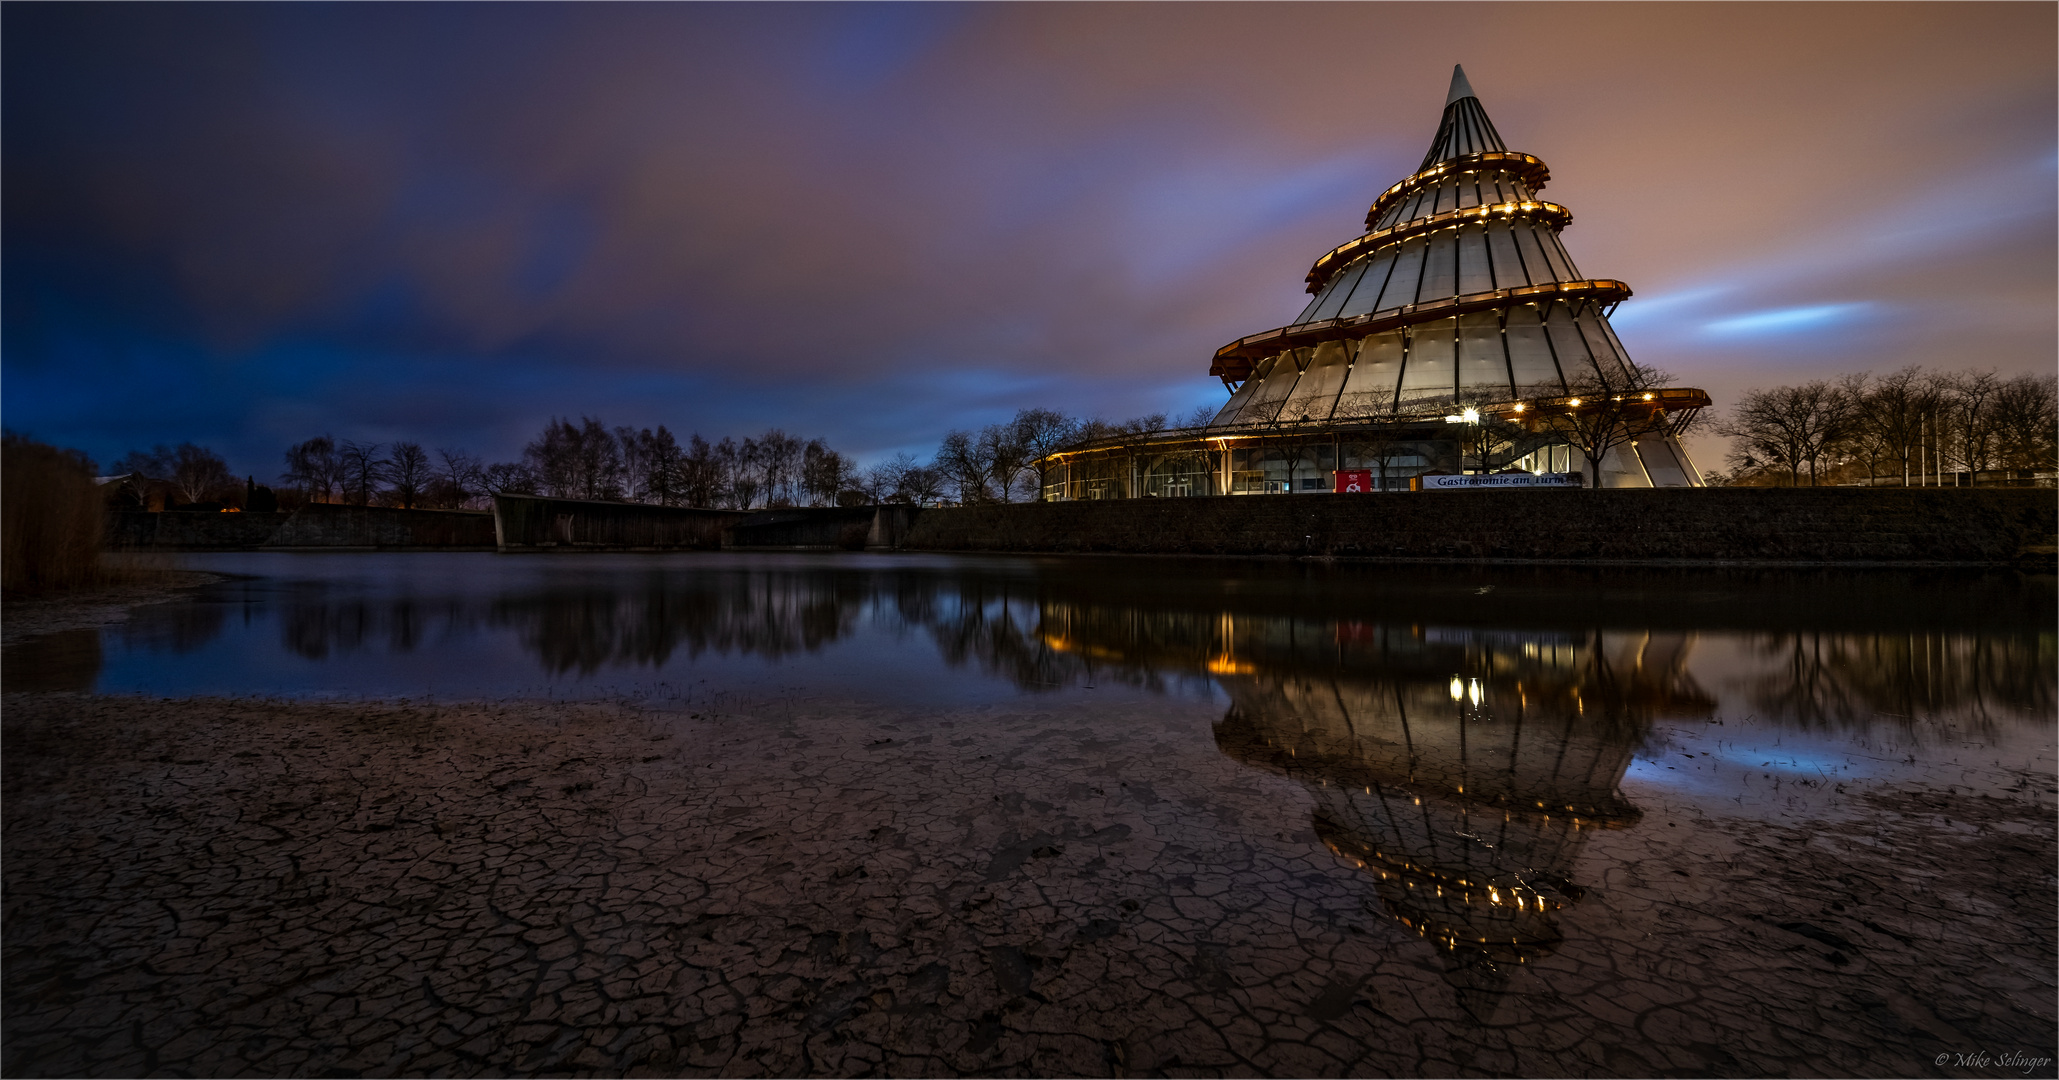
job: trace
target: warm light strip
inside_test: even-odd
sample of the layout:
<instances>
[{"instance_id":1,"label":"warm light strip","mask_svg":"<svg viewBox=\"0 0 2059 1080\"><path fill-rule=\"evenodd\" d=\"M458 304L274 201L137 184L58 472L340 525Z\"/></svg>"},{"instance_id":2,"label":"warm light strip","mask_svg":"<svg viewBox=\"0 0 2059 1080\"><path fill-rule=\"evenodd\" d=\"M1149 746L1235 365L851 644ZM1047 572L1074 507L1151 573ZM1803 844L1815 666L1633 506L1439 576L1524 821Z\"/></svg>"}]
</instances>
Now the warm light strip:
<instances>
[{"instance_id":1,"label":"warm light strip","mask_svg":"<svg viewBox=\"0 0 2059 1080\"><path fill-rule=\"evenodd\" d=\"M1633 295L1627 283L1612 279L1589 279L1512 288L1445 298L1384 311L1279 328L1239 339L1217 350L1209 374L1240 379L1248 377L1254 360L1283 350L1366 335L1455 315L1510 306L1522 301L1591 299L1602 303L1619 302Z\"/></svg>"},{"instance_id":2,"label":"warm light strip","mask_svg":"<svg viewBox=\"0 0 2059 1080\"><path fill-rule=\"evenodd\" d=\"M1471 171L1496 170L1515 172L1519 180L1535 190L1541 190L1550 179L1549 170L1541 160L1531 155L1504 151L1491 151L1447 160L1403 179L1382 193L1373 204L1366 218L1366 228L1372 229L1391 204L1429 184L1442 181L1455 174Z\"/></svg>"},{"instance_id":3,"label":"warm light strip","mask_svg":"<svg viewBox=\"0 0 2059 1080\"><path fill-rule=\"evenodd\" d=\"M1307 292L1317 293L1341 267L1362 256L1370 256L1382 248L1400 243L1424 234L1477 221L1529 219L1563 229L1573 220L1570 210L1559 204L1539 201L1500 203L1452 210L1366 234L1334 249L1318 259L1306 276Z\"/></svg>"}]
</instances>

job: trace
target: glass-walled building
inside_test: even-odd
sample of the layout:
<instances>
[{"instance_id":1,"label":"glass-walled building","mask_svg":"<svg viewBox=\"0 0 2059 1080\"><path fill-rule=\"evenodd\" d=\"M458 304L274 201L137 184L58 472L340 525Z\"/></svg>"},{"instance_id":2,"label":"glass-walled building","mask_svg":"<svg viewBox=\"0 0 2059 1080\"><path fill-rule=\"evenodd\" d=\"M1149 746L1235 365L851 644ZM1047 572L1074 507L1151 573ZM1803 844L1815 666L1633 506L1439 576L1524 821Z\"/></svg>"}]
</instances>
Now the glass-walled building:
<instances>
[{"instance_id":1,"label":"glass-walled building","mask_svg":"<svg viewBox=\"0 0 2059 1080\"><path fill-rule=\"evenodd\" d=\"M1047 461L1045 499L1081 499L1408 489L1422 475L1555 474L1590 471L1576 435L1604 411L1636 435L1609 449L1600 462L1600 483L1609 487L1700 486L1699 474L1677 438L1681 424L1710 401L1700 390L1659 387L1633 362L1610 326L1609 315L1632 291L1621 281L1583 276L1559 239L1572 212L1538 197L1550 175L1540 158L1507 150L1461 70L1456 68L1441 123L1419 170L1380 194L1365 219L1366 233L1320 256L1306 277L1312 301L1291 324L1233 341L1216 352L1210 370L1230 392L1214 420L1199 428L1117 437L1067 448Z\"/></svg>"}]
</instances>

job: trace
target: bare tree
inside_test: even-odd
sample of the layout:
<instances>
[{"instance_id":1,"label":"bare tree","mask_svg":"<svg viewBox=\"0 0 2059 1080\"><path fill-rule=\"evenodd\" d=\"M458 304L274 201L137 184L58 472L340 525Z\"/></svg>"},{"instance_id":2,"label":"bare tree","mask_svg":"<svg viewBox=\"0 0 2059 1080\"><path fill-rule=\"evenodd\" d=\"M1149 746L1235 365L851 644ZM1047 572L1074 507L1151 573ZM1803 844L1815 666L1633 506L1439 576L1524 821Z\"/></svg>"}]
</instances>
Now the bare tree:
<instances>
[{"instance_id":1,"label":"bare tree","mask_svg":"<svg viewBox=\"0 0 2059 1080\"><path fill-rule=\"evenodd\" d=\"M723 461L717 449L696 433L690 436L689 443L682 456L680 485L685 505L704 508L716 506L726 489L723 473Z\"/></svg>"},{"instance_id":2,"label":"bare tree","mask_svg":"<svg viewBox=\"0 0 2059 1080\"><path fill-rule=\"evenodd\" d=\"M491 495L539 495L543 493L544 487L541 479L530 466L524 463L497 463L484 468L479 475L479 482L484 491Z\"/></svg>"},{"instance_id":3,"label":"bare tree","mask_svg":"<svg viewBox=\"0 0 2059 1080\"><path fill-rule=\"evenodd\" d=\"M404 509L415 509L433 478L430 457L419 444L405 441L393 443L390 453L382 462L383 471L389 485L388 494L398 507Z\"/></svg>"},{"instance_id":4,"label":"bare tree","mask_svg":"<svg viewBox=\"0 0 2059 1080\"><path fill-rule=\"evenodd\" d=\"M381 445L376 443L361 444L351 440L344 440L337 449L340 466L340 490L345 502L360 506L369 505L384 480L384 462L380 455Z\"/></svg>"},{"instance_id":5,"label":"bare tree","mask_svg":"<svg viewBox=\"0 0 2059 1080\"><path fill-rule=\"evenodd\" d=\"M876 504L901 501L902 478L909 469L916 467L915 458L903 451L887 461L879 462L863 470L858 479L857 486L865 495L869 501Z\"/></svg>"},{"instance_id":6,"label":"bare tree","mask_svg":"<svg viewBox=\"0 0 2059 1080\"><path fill-rule=\"evenodd\" d=\"M1079 438L1080 425L1077 420L1051 409L1035 408L1018 411L1012 422L1016 439L1033 463L1037 473L1037 499L1041 500L1048 485L1049 456Z\"/></svg>"},{"instance_id":7,"label":"bare tree","mask_svg":"<svg viewBox=\"0 0 2059 1080\"><path fill-rule=\"evenodd\" d=\"M1731 454L1745 464L1765 464L1786 469L1792 485L1799 485L1802 466L1808 466L1811 487L1819 483L1819 467L1826 453L1849 434L1856 408L1845 388L1820 379L1800 385L1746 392L1719 433L1740 441Z\"/></svg>"},{"instance_id":8,"label":"bare tree","mask_svg":"<svg viewBox=\"0 0 2059 1080\"><path fill-rule=\"evenodd\" d=\"M756 440L758 467L761 473L765 499L768 506L791 506L797 502L797 490L801 485L801 468L804 450L802 441L776 428L767 431Z\"/></svg>"},{"instance_id":9,"label":"bare tree","mask_svg":"<svg viewBox=\"0 0 2059 1080\"><path fill-rule=\"evenodd\" d=\"M639 434L639 450L644 470L643 485L634 494L663 506L678 506L685 495L685 456L672 433L662 424L654 432L647 428Z\"/></svg>"},{"instance_id":10,"label":"bare tree","mask_svg":"<svg viewBox=\"0 0 2059 1080\"><path fill-rule=\"evenodd\" d=\"M935 465L915 464L905 469L900 476L899 493L903 499L919 507L927 506L940 498L949 483L946 473Z\"/></svg>"},{"instance_id":11,"label":"bare tree","mask_svg":"<svg viewBox=\"0 0 2059 1080\"><path fill-rule=\"evenodd\" d=\"M114 469L117 474L134 473L163 483L166 490L180 502L189 504L215 500L226 496L236 486L224 460L208 448L183 441L174 448L159 444L149 451L133 451L115 463Z\"/></svg>"},{"instance_id":12,"label":"bare tree","mask_svg":"<svg viewBox=\"0 0 2059 1080\"><path fill-rule=\"evenodd\" d=\"M973 433L953 429L942 439L934 460L936 467L941 470L947 485L956 491L960 504L969 505L992 501L994 497L989 487L994 471L994 447Z\"/></svg>"},{"instance_id":13,"label":"bare tree","mask_svg":"<svg viewBox=\"0 0 2059 1080\"><path fill-rule=\"evenodd\" d=\"M808 497L811 505L830 506L838 505L840 497L852 482L856 471L855 465L848 457L826 446L821 439L812 440L804 447L800 471L802 489Z\"/></svg>"},{"instance_id":14,"label":"bare tree","mask_svg":"<svg viewBox=\"0 0 2059 1080\"><path fill-rule=\"evenodd\" d=\"M1943 408L1950 420L1950 428L1957 459L1969 474L1969 484L1977 484L1979 471L1995 468L2000 442L1993 402L2003 383L1994 371L1952 374L1944 382L1945 395Z\"/></svg>"},{"instance_id":15,"label":"bare tree","mask_svg":"<svg viewBox=\"0 0 2059 1080\"><path fill-rule=\"evenodd\" d=\"M1935 384L1919 367L1909 366L1854 388L1860 391L1854 399L1853 437L1869 461L1869 480L1881 461L1900 468L1903 486L1909 486L1913 467L1917 467L1926 418L1936 412L1937 396Z\"/></svg>"},{"instance_id":16,"label":"bare tree","mask_svg":"<svg viewBox=\"0 0 2059 1080\"><path fill-rule=\"evenodd\" d=\"M595 418L584 416L578 426L564 419L552 419L538 439L524 447L524 460L538 476L545 491L556 497L587 499L612 499L620 497L623 465L621 447L614 434Z\"/></svg>"},{"instance_id":17,"label":"bare tree","mask_svg":"<svg viewBox=\"0 0 2059 1080\"><path fill-rule=\"evenodd\" d=\"M461 450L440 448L436 451L437 459L434 478L431 485L434 499L444 507L454 509L461 508L471 501L482 487L481 467L479 461Z\"/></svg>"},{"instance_id":18,"label":"bare tree","mask_svg":"<svg viewBox=\"0 0 2059 1080\"><path fill-rule=\"evenodd\" d=\"M2002 467L2023 470L2050 470L2059 464L2059 448L2055 448L2055 436L2059 436L2059 378L2048 374L2042 376L2024 375L2004 381L1993 398L1994 422Z\"/></svg>"},{"instance_id":19,"label":"bare tree","mask_svg":"<svg viewBox=\"0 0 2059 1080\"><path fill-rule=\"evenodd\" d=\"M632 426L621 426L614 429L613 438L618 448L620 464L619 481L620 495L631 501L643 500L648 482L649 466L647 456L648 441L653 435L648 427L640 431Z\"/></svg>"},{"instance_id":20,"label":"bare tree","mask_svg":"<svg viewBox=\"0 0 2059 1080\"><path fill-rule=\"evenodd\" d=\"M726 505L735 509L748 509L753 507L764 491L763 454L756 440L747 437L740 444L726 437L714 446L714 453L722 476Z\"/></svg>"},{"instance_id":21,"label":"bare tree","mask_svg":"<svg viewBox=\"0 0 2059 1080\"><path fill-rule=\"evenodd\" d=\"M1587 459L1592 487L1601 487L1601 464L1611 450L1646 435L1665 430L1666 413L1654 403L1655 391L1673 382L1673 377L1653 367L1628 362L1620 375L1609 377L1596 370L1569 380L1567 397L1537 406L1540 426L1561 436Z\"/></svg>"},{"instance_id":22,"label":"bare tree","mask_svg":"<svg viewBox=\"0 0 2059 1080\"><path fill-rule=\"evenodd\" d=\"M1011 502L1019 479L1030 469L1034 460L1027 445L1020 438L1021 433L1013 423L988 425L979 434L980 455L988 464L988 474L992 481L990 491L1003 502Z\"/></svg>"},{"instance_id":23,"label":"bare tree","mask_svg":"<svg viewBox=\"0 0 2059 1080\"><path fill-rule=\"evenodd\" d=\"M340 481L341 465L333 437L322 435L290 447L285 453L287 469L281 476L281 482L298 489L305 501L327 503L336 498Z\"/></svg>"}]
</instances>

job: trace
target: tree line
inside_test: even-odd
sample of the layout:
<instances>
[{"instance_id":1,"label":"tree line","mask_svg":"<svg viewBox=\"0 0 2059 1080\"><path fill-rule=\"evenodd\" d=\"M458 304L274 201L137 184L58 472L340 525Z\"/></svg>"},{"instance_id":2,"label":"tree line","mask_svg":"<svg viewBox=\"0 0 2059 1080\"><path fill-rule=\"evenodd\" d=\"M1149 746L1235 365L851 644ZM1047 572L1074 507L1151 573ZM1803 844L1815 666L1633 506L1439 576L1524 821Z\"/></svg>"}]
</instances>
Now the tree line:
<instances>
[{"instance_id":1,"label":"tree line","mask_svg":"<svg viewBox=\"0 0 2059 1080\"><path fill-rule=\"evenodd\" d=\"M727 436L713 443L694 433L683 443L667 428L610 427L592 416L577 420L553 418L515 461L489 463L461 449L429 449L408 440L379 445L321 435L288 448L280 481L302 501L449 509L484 507L495 494L644 502L658 505L746 509L767 506L835 505L851 489L861 473L850 458L817 439L804 440L777 429L739 440Z\"/></svg>"},{"instance_id":2,"label":"tree line","mask_svg":"<svg viewBox=\"0 0 2059 1080\"><path fill-rule=\"evenodd\" d=\"M931 461L903 453L864 468L820 439L802 439L775 428L755 437L714 441L691 433L683 443L663 424L654 428L610 427L597 418L552 419L515 461L487 463L460 449L427 449L410 440L379 444L321 435L288 448L279 482L297 501L446 509L483 507L500 494L638 502L667 506L743 509L800 506L1009 502L1037 498L1044 480L1034 463L1065 445L1098 438L1165 430L1168 418L1161 412L1122 422L1074 418L1049 409L1021 409L1010 421L946 433ZM174 472L182 459L208 453L189 444L143 463ZM206 484L197 481L179 485L188 501L197 501ZM1202 408L1181 422L1199 426L1214 414L1214 408ZM229 477L225 465L215 471L187 469L188 474Z\"/></svg>"},{"instance_id":3,"label":"tree line","mask_svg":"<svg viewBox=\"0 0 2059 1080\"><path fill-rule=\"evenodd\" d=\"M1969 484L1997 471L2050 470L2059 465L2059 379L2052 375L2003 377L1992 371L1931 371L1913 365L1885 375L1858 374L1746 392L1714 430L1732 440L1727 459L1732 471L1709 479L1736 485L1785 485L1841 483L1957 484L1962 473Z\"/></svg>"}]
</instances>

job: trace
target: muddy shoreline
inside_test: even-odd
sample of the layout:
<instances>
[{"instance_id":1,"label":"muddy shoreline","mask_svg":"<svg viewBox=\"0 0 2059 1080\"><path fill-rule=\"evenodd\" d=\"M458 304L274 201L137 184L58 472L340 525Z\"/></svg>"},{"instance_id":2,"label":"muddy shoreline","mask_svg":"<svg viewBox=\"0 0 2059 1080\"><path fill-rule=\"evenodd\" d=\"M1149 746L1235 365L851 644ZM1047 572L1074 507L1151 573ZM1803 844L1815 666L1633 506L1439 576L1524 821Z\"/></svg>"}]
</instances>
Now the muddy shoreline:
<instances>
[{"instance_id":1,"label":"muddy shoreline","mask_svg":"<svg viewBox=\"0 0 2059 1080\"><path fill-rule=\"evenodd\" d=\"M1866 812L1841 822L1724 819L1660 792L1635 791L1644 821L1590 839L1588 897L1558 916L1566 943L1511 976L1484 980L1382 913L1370 875L1317 839L1304 786L1228 759L1209 735L1145 710L1113 729L1034 709L796 711L776 703L705 714L613 705L329 704L10 693L5 700L5 1069L8 1076L521 1074L1454 1075L2000 1075L1933 1064L1942 1053L2053 1055L2053 827L2048 777L1970 799L1921 788L1853 791Z\"/></svg>"},{"instance_id":2,"label":"muddy shoreline","mask_svg":"<svg viewBox=\"0 0 2059 1080\"><path fill-rule=\"evenodd\" d=\"M126 621L136 607L187 599L195 589L226 580L228 575L199 571L151 568L139 575L140 580L55 595L10 598L0 605L0 644L12 644L22 639L73 630L91 629Z\"/></svg>"}]
</instances>

